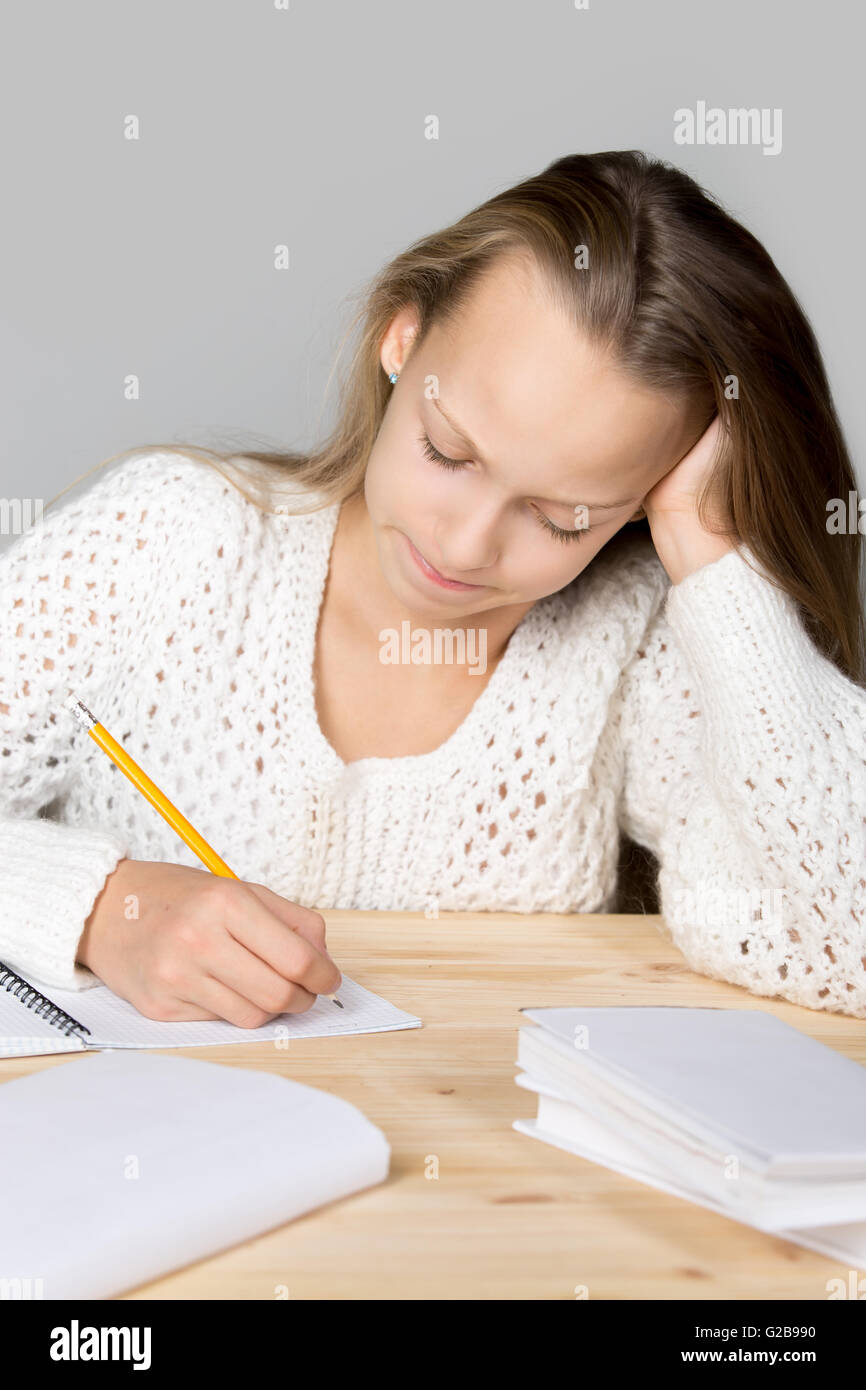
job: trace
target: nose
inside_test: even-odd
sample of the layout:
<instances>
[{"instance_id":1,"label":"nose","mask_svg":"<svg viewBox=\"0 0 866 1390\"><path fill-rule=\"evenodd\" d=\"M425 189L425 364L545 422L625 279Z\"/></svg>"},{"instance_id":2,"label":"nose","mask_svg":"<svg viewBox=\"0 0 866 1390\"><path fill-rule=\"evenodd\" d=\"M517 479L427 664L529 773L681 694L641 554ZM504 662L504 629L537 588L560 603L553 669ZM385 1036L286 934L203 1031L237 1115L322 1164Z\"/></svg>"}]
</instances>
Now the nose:
<instances>
[{"instance_id":1,"label":"nose","mask_svg":"<svg viewBox=\"0 0 866 1390\"><path fill-rule=\"evenodd\" d=\"M443 523L434 534L435 553L430 562L445 575L468 582L481 582L480 572L492 567L499 557L496 516L492 511L484 514L474 508L470 513L462 513L459 518Z\"/></svg>"}]
</instances>

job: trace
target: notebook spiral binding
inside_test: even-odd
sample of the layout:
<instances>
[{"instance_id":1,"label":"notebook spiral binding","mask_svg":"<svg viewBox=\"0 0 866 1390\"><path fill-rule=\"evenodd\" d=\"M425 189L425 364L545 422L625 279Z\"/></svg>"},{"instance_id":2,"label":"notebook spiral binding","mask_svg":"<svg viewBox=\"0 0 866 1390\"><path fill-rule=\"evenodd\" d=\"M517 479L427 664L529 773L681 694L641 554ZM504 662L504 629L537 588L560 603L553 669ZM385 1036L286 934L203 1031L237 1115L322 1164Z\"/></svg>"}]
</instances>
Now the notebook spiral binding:
<instances>
[{"instance_id":1,"label":"notebook spiral binding","mask_svg":"<svg viewBox=\"0 0 866 1390\"><path fill-rule=\"evenodd\" d=\"M25 1006L46 1019L51 1025L57 1027L68 1036L73 1035L90 1034L91 1030L38 991L30 983L14 972L11 968L0 962L0 985L22 1002Z\"/></svg>"}]
</instances>

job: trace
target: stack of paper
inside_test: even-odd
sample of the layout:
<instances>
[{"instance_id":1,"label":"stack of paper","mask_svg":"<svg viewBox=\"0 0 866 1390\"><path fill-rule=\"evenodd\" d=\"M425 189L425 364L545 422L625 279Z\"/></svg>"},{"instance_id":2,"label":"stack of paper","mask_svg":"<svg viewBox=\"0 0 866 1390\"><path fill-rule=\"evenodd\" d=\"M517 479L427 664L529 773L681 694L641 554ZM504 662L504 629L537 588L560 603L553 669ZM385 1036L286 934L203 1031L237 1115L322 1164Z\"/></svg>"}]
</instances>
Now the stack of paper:
<instances>
[{"instance_id":1,"label":"stack of paper","mask_svg":"<svg viewBox=\"0 0 866 1390\"><path fill-rule=\"evenodd\" d=\"M866 1261L866 1069L762 1010L633 1007L527 1008L522 1013L539 1026L519 1029L517 1084L538 1094L537 1119L514 1121L514 1129L743 1222L844 1261Z\"/></svg>"}]
</instances>

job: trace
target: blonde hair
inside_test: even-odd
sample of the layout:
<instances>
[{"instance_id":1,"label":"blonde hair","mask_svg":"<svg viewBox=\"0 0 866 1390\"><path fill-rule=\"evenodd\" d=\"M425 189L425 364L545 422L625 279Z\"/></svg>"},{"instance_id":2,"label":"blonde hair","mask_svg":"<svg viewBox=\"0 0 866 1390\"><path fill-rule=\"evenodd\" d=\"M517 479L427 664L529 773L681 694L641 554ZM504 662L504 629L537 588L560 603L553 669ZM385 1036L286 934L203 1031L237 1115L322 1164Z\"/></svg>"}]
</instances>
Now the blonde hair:
<instances>
[{"instance_id":1,"label":"blonde hair","mask_svg":"<svg viewBox=\"0 0 866 1390\"><path fill-rule=\"evenodd\" d=\"M392 388L379 362L380 345L395 314L411 303L419 316L418 348L433 325L456 324L480 278L507 252L527 251L540 267L555 301L591 341L603 347L639 384L679 395L705 426L718 412L729 440L698 500L700 518L707 525L712 495L732 522L725 532L749 547L773 582L793 597L815 646L858 684L866 682L866 631L861 596L862 536L829 533L825 518L830 499L846 498L856 483L815 336L794 295L762 245L687 174L638 150L560 157L543 171L488 199L451 225L418 240L388 263L365 287L332 369L332 377L346 341L360 327L347 376L341 384L336 426L322 444L309 453L249 450L241 454L182 444L146 444L101 461L97 469L140 450L181 453L216 467L257 506L302 512L358 495ZM576 273L576 252L586 247L586 268ZM736 380L739 396L730 400L727 387Z\"/></svg>"}]
</instances>

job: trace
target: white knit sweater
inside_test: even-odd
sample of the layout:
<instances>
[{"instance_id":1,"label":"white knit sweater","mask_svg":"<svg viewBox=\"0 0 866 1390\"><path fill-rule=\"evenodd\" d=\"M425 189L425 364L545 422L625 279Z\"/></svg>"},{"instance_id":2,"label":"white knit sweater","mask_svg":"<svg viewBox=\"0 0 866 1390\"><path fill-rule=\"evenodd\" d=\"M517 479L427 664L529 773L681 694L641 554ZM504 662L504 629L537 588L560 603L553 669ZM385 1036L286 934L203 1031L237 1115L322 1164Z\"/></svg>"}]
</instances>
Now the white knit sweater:
<instances>
[{"instance_id":1,"label":"white knit sweater","mask_svg":"<svg viewBox=\"0 0 866 1390\"><path fill-rule=\"evenodd\" d=\"M691 968L764 994L866 1018L866 695L814 649L792 602L736 550L671 586L648 537L640 533L602 551L569 587L534 604L517 627L498 666L458 730L431 754L343 762L322 734L316 717L312 673L315 634L339 506L304 515L267 515L203 462L147 451L115 464L86 494L50 511L0 558L0 960L56 987L86 988L98 980L74 960L81 930L106 877L121 857L201 864L73 719L62 702L75 691L237 873L308 907L408 911L605 912L614 900L620 831L657 855L663 923Z\"/></svg>"}]
</instances>

